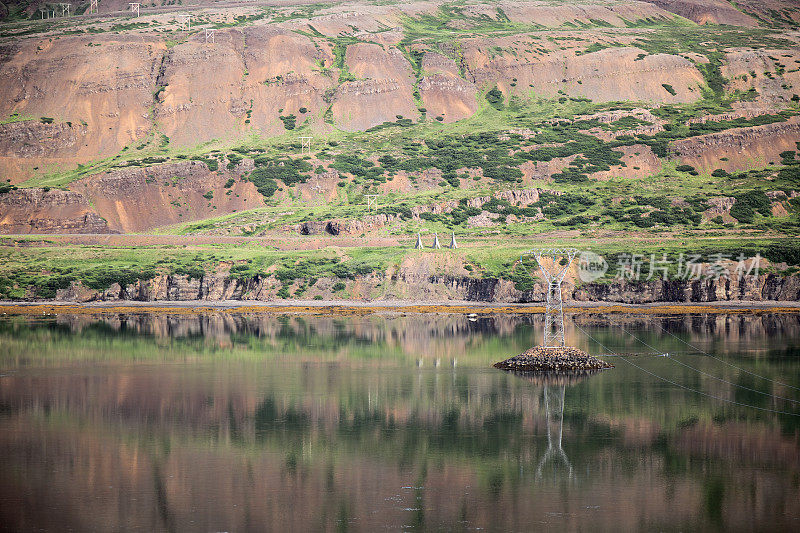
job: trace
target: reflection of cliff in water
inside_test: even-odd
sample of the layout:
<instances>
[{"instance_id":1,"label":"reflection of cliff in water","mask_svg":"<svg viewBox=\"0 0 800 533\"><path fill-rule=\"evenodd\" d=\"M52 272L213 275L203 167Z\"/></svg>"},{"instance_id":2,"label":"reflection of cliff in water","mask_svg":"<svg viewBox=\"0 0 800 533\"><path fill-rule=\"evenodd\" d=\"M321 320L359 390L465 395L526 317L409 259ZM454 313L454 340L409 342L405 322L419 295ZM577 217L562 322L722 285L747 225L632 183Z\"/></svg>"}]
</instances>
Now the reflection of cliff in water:
<instances>
[{"instance_id":1,"label":"reflection of cliff in water","mask_svg":"<svg viewBox=\"0 0 800 533\"><path fill-rule=\"evenodd\" d=\"M381 345L390 347L400 353L425 358L435 351L438 358L453 359L472 347L495 337L514 337L522 350L539 343L543 318L539 315L486 315L473 322L462 315L439 314L350 317L256 314L206 313L197 315L129 314L88 316L84 315L60 315L57 321L74 333L102 325L109 334L148 336L157 339L204 339L222 347L245 345L247 340L254 338L275 345L289 344L306 347L322 341L326 346L365 345ZM656 316L604 315L579 314L568 316L565 325L567 343L592 353L602 351L576 325L587 331L605 346L610 336L619 337L619 326L636 329L638 336L645 340L659 340L674 351L687 351L687 346L673 336L705 349L729 350L734 347L743 351L762 342L765 335L773 339L800 337L800 314L723 314ZM642 352L642 345L632 338L622 338L623 346L616 345L619 352Z\"/></svg>"}]
</instances>

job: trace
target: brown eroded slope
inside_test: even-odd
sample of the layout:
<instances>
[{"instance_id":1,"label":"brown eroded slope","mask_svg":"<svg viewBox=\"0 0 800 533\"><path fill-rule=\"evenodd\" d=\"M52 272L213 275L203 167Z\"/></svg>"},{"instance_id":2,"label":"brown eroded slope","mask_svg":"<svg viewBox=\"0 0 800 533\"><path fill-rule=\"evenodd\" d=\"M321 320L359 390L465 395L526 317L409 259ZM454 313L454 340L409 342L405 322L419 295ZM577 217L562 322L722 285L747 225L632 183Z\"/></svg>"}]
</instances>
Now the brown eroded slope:
<instances>
[{"instance_id":1,"label":"brown eroded slope","mask_svg":"<svg viewBox=\"0 0 800 533\"><path fill-rule=\"evenodd\" d=\"M724 0L644 0L676 14L700 24L722 24L749 27L755 27L759 25L757 20L739 10L730 3Z\"/></svg>"},{"instance_id":2,"label":"brown eroded slope","mask_svg":"<svg viewBox=\"0 0 800 533\"><path fill-rule=\"evenodd\" d=\"M340 128L351 131L362 130L389 121L395 121L398 115L407 118L417 119L419 115L413 96L414 77L409 63L398 49L394 48L385 49L376 44L358 43L347 47L346 62L349 70L358 79L343 83L338 90L331 109L334 119Z\"/></svg>"},{"instance_id":3,"label":"brown eroded slope","mask_svg":"<svg viewBox=\"0 0 800 533\"><path fill-rule=\"evenodd\" d=\"M656 6L642 1L584 4L537 2L522 2L504 1L494 5L481 4L464 7L464 12L476 17L498 18L500 15L497 10L498 6L508 19L514 22L540 25L553 28L562 26L566 24L591 24L601 21L609 25L617 27L625 27L627 22L637 21L648 18L653 19L667 19L672 18L671 14Z\"/></svg>"},{"instance_id":4,"label":"brown eroded slope","mask_svg":"<svg viewBox=\"0 0 800 533\"><path fill-rule=\"evenodd\" d=\"M320 73L317 62L330 66L333 57L328 47L318 46L308 38L285 30L264 26L255 26L218 32L213 45L204 42L204 37L195 36L187 42L177 45L165 55L158 82L164 89L159 95L158 119L164 132L174 141L182 145L190 145L252 129L270 135L283 133L284 127L279 117L293 114L298 117L298 125L304 118L299 110L304 107L312 115L326 108L322 96L332 85L332 79Z\"/></svg>"},{"instance_id":5,"label":"brown eroded slope","mask_svg":"<svg viewBox=\"0 0 800 533\"><path fill-rule=\"evenodd\" d=\"M800 5L797 1L775 0L736 0L736 4L738 8L754 17L784 26L797 26L800 21Z\"/></svg>"},{"instance_id":6,"label":"brown eroded slope","mask_svg":"<svg viewBox=\"0 0 800 533\"><path fill-rule=\"evenodd\" d=\"M47 170L53 165L65 163L76 164L86 160L86 156L81 157L79 153L84 146L89 129L87 125L66 122L47 124L37 121L26 121L0 124L0 174L8 177L12 183L18 183L37 169Z\"/></svg>"},{"instance_id":7,"label":"brown eroded slope","mask_svg":"<svg viewBox=\"0 0 800 533\"><path fill-rule=\"evenodd\" d=\"M223 171L210 172L204 162L187 161L178 163L160 165L147 168L129 168L116 170L83 179L73 185L72 189L79 192L90 200L95 209L108 223L110 228L124 232L144 231L156 227L216 216L236 211L263 206L263 199L250 182L235 181L231 187L226 188L225 184L233 175ZM210 191L212 198L205 197Z\"/></svg>"},{"instance_id":8,"label":"brown eroded slope","mask_svg":"<svg viewBox=\"0 0 800 533\"><path fill-rule=\"evenodd\" d=\"M800 72L797 68L800 60L800 50L776 50L768 49L758 50L747 48L737 48L727 51L726 60L721 70L723 76L730 80L729 89L747 91L754 87L758 94L756 101L761 105L780 105L789 102L794 94L800 93ZM781 76L776 75L779 71L783 72Z\"/></svg>"},{"instance_id":9,"label":"brown eroded slope","mask_svg":"<svg viewBox=\"0 0 800 533\"><path fill-rule=\"evenodd\" d=\"M202 41L196 37L165 52L160 66L157 85L164 88L157 93L158 104L156 115L162 131L175 143L183 145L201 142L233 132L244 126L244 116L247 108L243 96L243 80L246 69L241 53L242 35L236 31L227 31L216 36L216 42L213 46Z\"/></svg>"},{"instance_id":10,"label":"brown eroded slope","mask_svg":"<svg viewBox=\"0 0 800 533\"><path fill-rule=\"evenodd\" d=\"M759 168L780 161L780 152L797 149L796 143L800 137L800 118L793 117L785 122L745 128L738 128L673 142L671 148L679 157L680 161L707 170L719 168L729 171Z\"/></svg>"},{"instance_id":11,"label":"brown eroded slope","mask_svg":"<svg viewBox=\"0 0 800 533\"><path fill-rule=\"evenodd\" d=\"M335 86L334 79L322 73L320 66L329 67L333 64L333 55L328 43L318 44L307 37L282 29L275 29L269 26L254 26L243 29L247 46L244 55L248 72L244 100L248 105L252 101L252 125L264 133L280 133L285 130L278 116L296 115L298 127L305 118L298 109L306 107L309 115L320 114L328 107L323 98L324 93Z\"/></svg>"},{"instance_id":12,"label":"brown eroded slope","mask_svg":"<svg viewBox=\"0 0 800 533\"><path fill-rule=\"evenodd\" d=\"M536 93L551 97L557 96L559 89L572 96L586 97L598 102L622 100L655 102L660 103L684 103L696 101L702 97L699 87L705 83L702 75L689 60L677 55L663 54L648 55L640 49L631 47L616 47L576 56L573 51L554 51L546 55L515 49L513 53L503 53L494 57L487 53L487 41L473 39L464 43L464 57L474 81L479 86L497 81L498 87L506 93L526 94L532 89ZM673 95L664 88L664 84L670 84L677 94ZM498 40L499 45L505 44L503 40Z\"/></svg>"},{"instance_id":13,"label":"brown eroded slope","mask_svg":"<svg viewBox=\"0 0 800 533\"><path fill-rule=\"evenodd\" d=\"M0 64L0 115L4 117L16 113L22 116L55 118L55 122L70 122L73 127L81 126L80 141L61 142L62 136L57 135L53 138L51 129L29 131L29 135L36 135L45 146L35 153L26 154L22 144L17 147L5 142L2 156L18 156L23 161L0 160L0 172L13 176L13 181L21 181L19 173L11 170L67 162L83 162L115 153L132 141L145 135L152 125L149 115L153 100L152 93L157 67L164 45L161 41L145 36L104 34L87 36L62 37L58 40L28 39L8 46L2 53L8 58ZM36 158L29 164L24 160Z\"/></svg>"},{"instance_id":14,"label":"brown eroded slope","mask_svg":"<svg viewBox=\"0 0 800 533\"><path fill-rule=\"evenodd\" d=\"M419 84L419 89L424 106L429 116L434 117L442 116L445 122L453 122L470 116L476 112L478 107L476 97L477 89L474 84L463 79L460 75L458 67L453 60L443 55L433 52L428 52L423 56L422 65L422 78Z\"/></svg>"}]
</instances>

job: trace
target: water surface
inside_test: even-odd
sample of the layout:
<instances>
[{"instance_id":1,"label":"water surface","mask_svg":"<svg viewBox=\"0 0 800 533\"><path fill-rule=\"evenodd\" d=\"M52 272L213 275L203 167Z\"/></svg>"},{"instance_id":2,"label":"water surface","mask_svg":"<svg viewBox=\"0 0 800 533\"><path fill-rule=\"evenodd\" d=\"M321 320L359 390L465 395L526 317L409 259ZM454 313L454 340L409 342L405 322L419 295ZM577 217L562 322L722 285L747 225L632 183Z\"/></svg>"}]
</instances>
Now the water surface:
<instances>
[{"instance_id":1,"label":"water surface","mask_svg":"<svg viewBox=\"0 0 800 533\"><path fill-rule=\"evenodd\" d=\"M800 384L800 315L704 315L640 319L620 316L577 316L567 324L567 341L592 353L640 354L611 360L617 368L583 379L543 379L503 373L489 366L539 342L541 325L534 316L497 315L471 320L459 315L397 315L335 318L300 315L130 314L102 316L4 317L0 322L0 528L15 530L277 531L482 530L496 531L567 530L800 530L800 415Z\"/></svg>"}]
</instances>

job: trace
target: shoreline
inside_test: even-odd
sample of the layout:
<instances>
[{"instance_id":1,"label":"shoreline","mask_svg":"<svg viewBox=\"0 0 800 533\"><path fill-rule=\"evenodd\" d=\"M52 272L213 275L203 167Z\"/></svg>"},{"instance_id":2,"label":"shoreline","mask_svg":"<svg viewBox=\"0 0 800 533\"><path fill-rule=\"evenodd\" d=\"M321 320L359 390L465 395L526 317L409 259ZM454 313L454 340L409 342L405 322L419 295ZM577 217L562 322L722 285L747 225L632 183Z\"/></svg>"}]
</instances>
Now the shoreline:
<instances>
[{"instance_id":1,"label":"shoreline","mask_svg":"<svg viewBox=\"0 0 800 533\"><path fill-rule=\"evenodd\" d=\"M490 315L495 314L542 314L545 308L541 303L503 303L456 301L352 301L289 300L285 301L220 301L208 302L195 301L126 301L112 302L104 301L80 303L55 301L24 302L0 301L0 313L7 315L112 314L123 313L190 314L215 313L243 314L250 313L277 314L362 315L376 314L433 313ZM749 314L800 313L800 302L766 301L755 302L723 301L702 303L666 302L638 304L591 302L573 302L564 305L564 312L575 314Z\"/></svg>"}]
</instances>

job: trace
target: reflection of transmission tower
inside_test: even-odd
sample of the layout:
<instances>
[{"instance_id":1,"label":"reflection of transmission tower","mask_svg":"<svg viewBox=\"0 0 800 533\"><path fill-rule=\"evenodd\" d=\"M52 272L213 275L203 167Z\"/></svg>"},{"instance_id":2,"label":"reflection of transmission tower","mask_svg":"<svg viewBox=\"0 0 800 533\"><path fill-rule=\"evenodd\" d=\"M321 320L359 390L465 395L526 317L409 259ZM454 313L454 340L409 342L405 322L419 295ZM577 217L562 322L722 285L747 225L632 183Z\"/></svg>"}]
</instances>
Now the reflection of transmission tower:
<instances>
[{"instance_id":1,"label":"reflection of transmission tower","mask_svg":"<svg viewBox=\"0 0 800 533\"><path fill-rule=\"evenodd\" d=\"M571 464L562 448L563 418L565 391L565 385L555 386L546 386L544 388L544 400L546 415L548 448L539 463L536 472L536 478L541 479L544 468L547 463L551 461L554 465L557 461L563 464L566 468L567 478L572 480L573 474L573 469Z\"/></svg>"},{"instance_id":2,"label":"reflection of transmission tower","mask_svg":"<svg viewBox=\"0 0 800 533\"><path fill-rule=\"evenodd\" d=\"M535 249L522 254L523 261L532 255L536 260L548 286L546 299L544 336L542 346L547 347L560 347L565 346L563 318L563 306L561 290L561 284L574 258L578 251L573 248L555 248L551 249Z\"/></svg>"}]
</instances>

